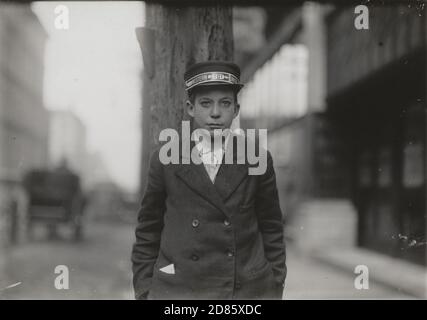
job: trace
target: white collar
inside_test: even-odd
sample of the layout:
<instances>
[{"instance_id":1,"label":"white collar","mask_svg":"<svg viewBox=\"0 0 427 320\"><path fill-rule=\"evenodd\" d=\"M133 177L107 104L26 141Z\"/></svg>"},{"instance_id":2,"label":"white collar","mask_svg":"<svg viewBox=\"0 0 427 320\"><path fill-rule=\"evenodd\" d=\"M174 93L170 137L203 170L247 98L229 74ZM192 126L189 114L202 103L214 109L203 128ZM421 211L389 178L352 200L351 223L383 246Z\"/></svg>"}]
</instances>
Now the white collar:
<instances>
[{"instance_id":1,"label":"white collar","mask_svg":"<svg viewBox=\"0 0 427 320\"><path fill-rule=\"evenodd\" d=\"M196 146L200 153L211 153L209 152L217 153L221 153L225 151L230 135L230 130L226 130L225 135L225 140L223 144L222 142L221 147L219 147L211 142L211 137L210 135L206 135L204 131L199 130L195 132L195 136Z\"/></svg>"}]
</instances>

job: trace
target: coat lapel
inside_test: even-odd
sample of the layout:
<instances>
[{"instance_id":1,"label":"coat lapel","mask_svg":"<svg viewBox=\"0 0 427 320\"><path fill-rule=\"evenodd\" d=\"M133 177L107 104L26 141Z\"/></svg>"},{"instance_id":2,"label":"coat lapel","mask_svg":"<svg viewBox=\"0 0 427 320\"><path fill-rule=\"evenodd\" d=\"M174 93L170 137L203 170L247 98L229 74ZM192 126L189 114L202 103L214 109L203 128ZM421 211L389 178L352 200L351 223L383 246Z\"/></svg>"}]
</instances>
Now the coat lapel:
<instances>
[{"instance_id":1,"label":"coat lapel","mask_svg":"<svg viewBox=\"0 0 427 320\"><path fill-rule=\"evenodd\" d=\"M223 163L220 168L217 175L214 186L215 185L216 189L220 194L223 201L225 201L230 197L240 184L247 175L248 169L245 164L225 164Z\"/></svg>"},{"instance_id":2,"label":"coat lapel","mask_svg":"<svg viewBox=\"0 0 427 320\"><path fill-rule=\"evenodd\" d=\"M246 155L238 155L237 150L237 143L235 137L237 136L232 135L229 140L227 148L233 148L233 164L226 164L224 158L217 175L215 181L215 186L217 190L220 194L223 201L226 201L233 193L241 183L248 174L248 165L246 161L244 161L244 164L239 164L238 160L245 160L238 157L244 157Z\"/></svg>"},{"instance_id":3,"label":"coat lapel","mask_svg":"<svg viewBox=\"0 0 427 320\"><path fill-rule=\"evenodd\" d=\"M175 172L176 175L189 187L196 193L202 197L224 213L228 216L231 214L227 208L226 208L222 199L214 185L211 181L204 167L203 163L197 164L193 163L190 158L189 164L180 164ZM192 141L190 151L194 147L194 143ZM181 156L186 157L186 154Z\"/></svg>"},{"instance_id":4,"label":"coat lapel","mask_svg":"<svg viewBox=\"0 0 427 320\"><path fill-rule=\"evenodd\" d=\"M194 164L190 156L190 164L180 164L175 172L176 175L186 183L193 191L201 196L228 216L232 215L225 205L225 201L229 198L248 174L248 166L245 160L245 164L237 164L238 156L236 143L233 143L233 164L226 164L224 158L216 177L215 184L212 183L204 167L203 163L198 164ZM231 136L227 148L231 147L232 140L233 136ZM195 145L193 141L192 141L190 150L192 150ZM182 157L186 157L186 155L182 155Z\"/></svg>"}]
</instances>

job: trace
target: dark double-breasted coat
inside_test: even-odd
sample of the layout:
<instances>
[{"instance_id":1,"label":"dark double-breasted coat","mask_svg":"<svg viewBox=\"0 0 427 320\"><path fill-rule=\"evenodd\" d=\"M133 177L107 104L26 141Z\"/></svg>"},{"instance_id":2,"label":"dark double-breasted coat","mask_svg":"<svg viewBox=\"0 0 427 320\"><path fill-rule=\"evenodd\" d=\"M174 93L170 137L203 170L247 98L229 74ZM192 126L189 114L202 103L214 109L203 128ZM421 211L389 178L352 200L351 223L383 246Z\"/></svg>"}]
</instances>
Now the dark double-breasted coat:
<instances>
[{"instance_id":1,"label":"dark double-breasted coat","mask_svg":"<svg viewBox=\"0 0 427 320\"><path fill-rule=\"evenodd\" d=\"M271 155L267 152L267 168L263 175L248 175L248 169L250 165L246 160L244 164L221 164L214 183L211 182L203 164L162 164L159 158L159 148L151 156L147 185L138 215L138 224L136 228L136 240L132 251L135 297L141 299L281 299L286 275L286 258L283 231L282 215L279 203L274 170ZM173 263L175 273L167 273L159 270Z\"/></svg>"}]
</instances>

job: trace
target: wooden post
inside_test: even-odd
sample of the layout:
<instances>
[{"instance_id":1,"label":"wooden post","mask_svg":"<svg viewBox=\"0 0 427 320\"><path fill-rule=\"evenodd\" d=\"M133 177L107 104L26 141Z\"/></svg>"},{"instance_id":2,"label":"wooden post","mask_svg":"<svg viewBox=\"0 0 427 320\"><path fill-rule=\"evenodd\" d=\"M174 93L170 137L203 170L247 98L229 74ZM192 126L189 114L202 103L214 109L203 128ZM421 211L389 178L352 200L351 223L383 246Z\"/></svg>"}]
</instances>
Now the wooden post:
<instances>
[{"instance_id":1,"label":"wooden post","mask_svg":"<svg viewBox=\"0 0 427 320\"><path fill-rule=\"evenodd\" d=\"M158 139L160 131L166 128L180 129L182 120L188 119L184 110L186 98L183 76L186 69L191 64L206 60L233 60L232 6L217 5L205 6L185 6L164 5L156 3L147 3L145 7L146 23L145 27L137 32L138 40L142 49L144 62L143 121L143 139L141 167L141 193L145 187L148 164L148 158L151 151L159 143Z\"/></svg>"},{"instance_id":2,"label":"wooden post","mask_svg":"<svg viewBox=\"0 0 427 320\"><path fill-rule=\"evenodd\" d=\"M426 129L427 123L427 107L424 105L424 130L425 134L424 151L424 175L425 175L424 179L425 201L425 210L424 215L427 216L427 127ZM424 22L423 20L424 28L424 44L425 74L425 82L427 85L427 59L426 55L427 47L427 13L424 9L423 15L424 13ZM427 104L427 86L425 89L424 104ZM424 297L427 298L427 283L425 283L425 288ZM425 219L425 234L427 234L427 219ZM426 248L426 254L425 259L427 259L427 245ZM427 241L425 238L424 241Z\"/></svg>"},{"instance_id":3,"label":"wooden post","mask_svg":"<svg viewBox=\"0 0 427 320\"><path fill-rule=\"evenodd\" d=\"M144 68L142 79L143 79L143 86L142 97L143 105L141 110L142 122L141 156L140 163L141 167L140 174L140 194L142 194L148 172L148 166L151 148L150 133L151 129L150 128L150 112L153 102L153 98L152 91L153 93L152 80L155 74L154 53L154 30L145 27L143 28L137 28L136 35L141 48L143 58Z\"/></svg>"}]
</instances>

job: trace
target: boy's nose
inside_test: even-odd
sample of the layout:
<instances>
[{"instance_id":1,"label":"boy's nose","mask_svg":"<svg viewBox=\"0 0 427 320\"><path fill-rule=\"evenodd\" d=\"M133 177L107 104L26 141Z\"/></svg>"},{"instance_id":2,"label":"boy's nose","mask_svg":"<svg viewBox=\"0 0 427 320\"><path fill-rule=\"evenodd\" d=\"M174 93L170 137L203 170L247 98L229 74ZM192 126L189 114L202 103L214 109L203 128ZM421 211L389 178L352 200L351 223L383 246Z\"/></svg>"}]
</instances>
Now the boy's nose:
<instances>
[{"instance_id":1,"label":"boy's nose","mask_svg":"<svg viewBox=\"0 0 427 320\"><path fill-rule=\"evenodd\" d=\"M212 109L211 113L211 117L214 118L219 118L220 116L220 112L219 108L217 104L215 104Z\"/></svg>"}]
</instances>

